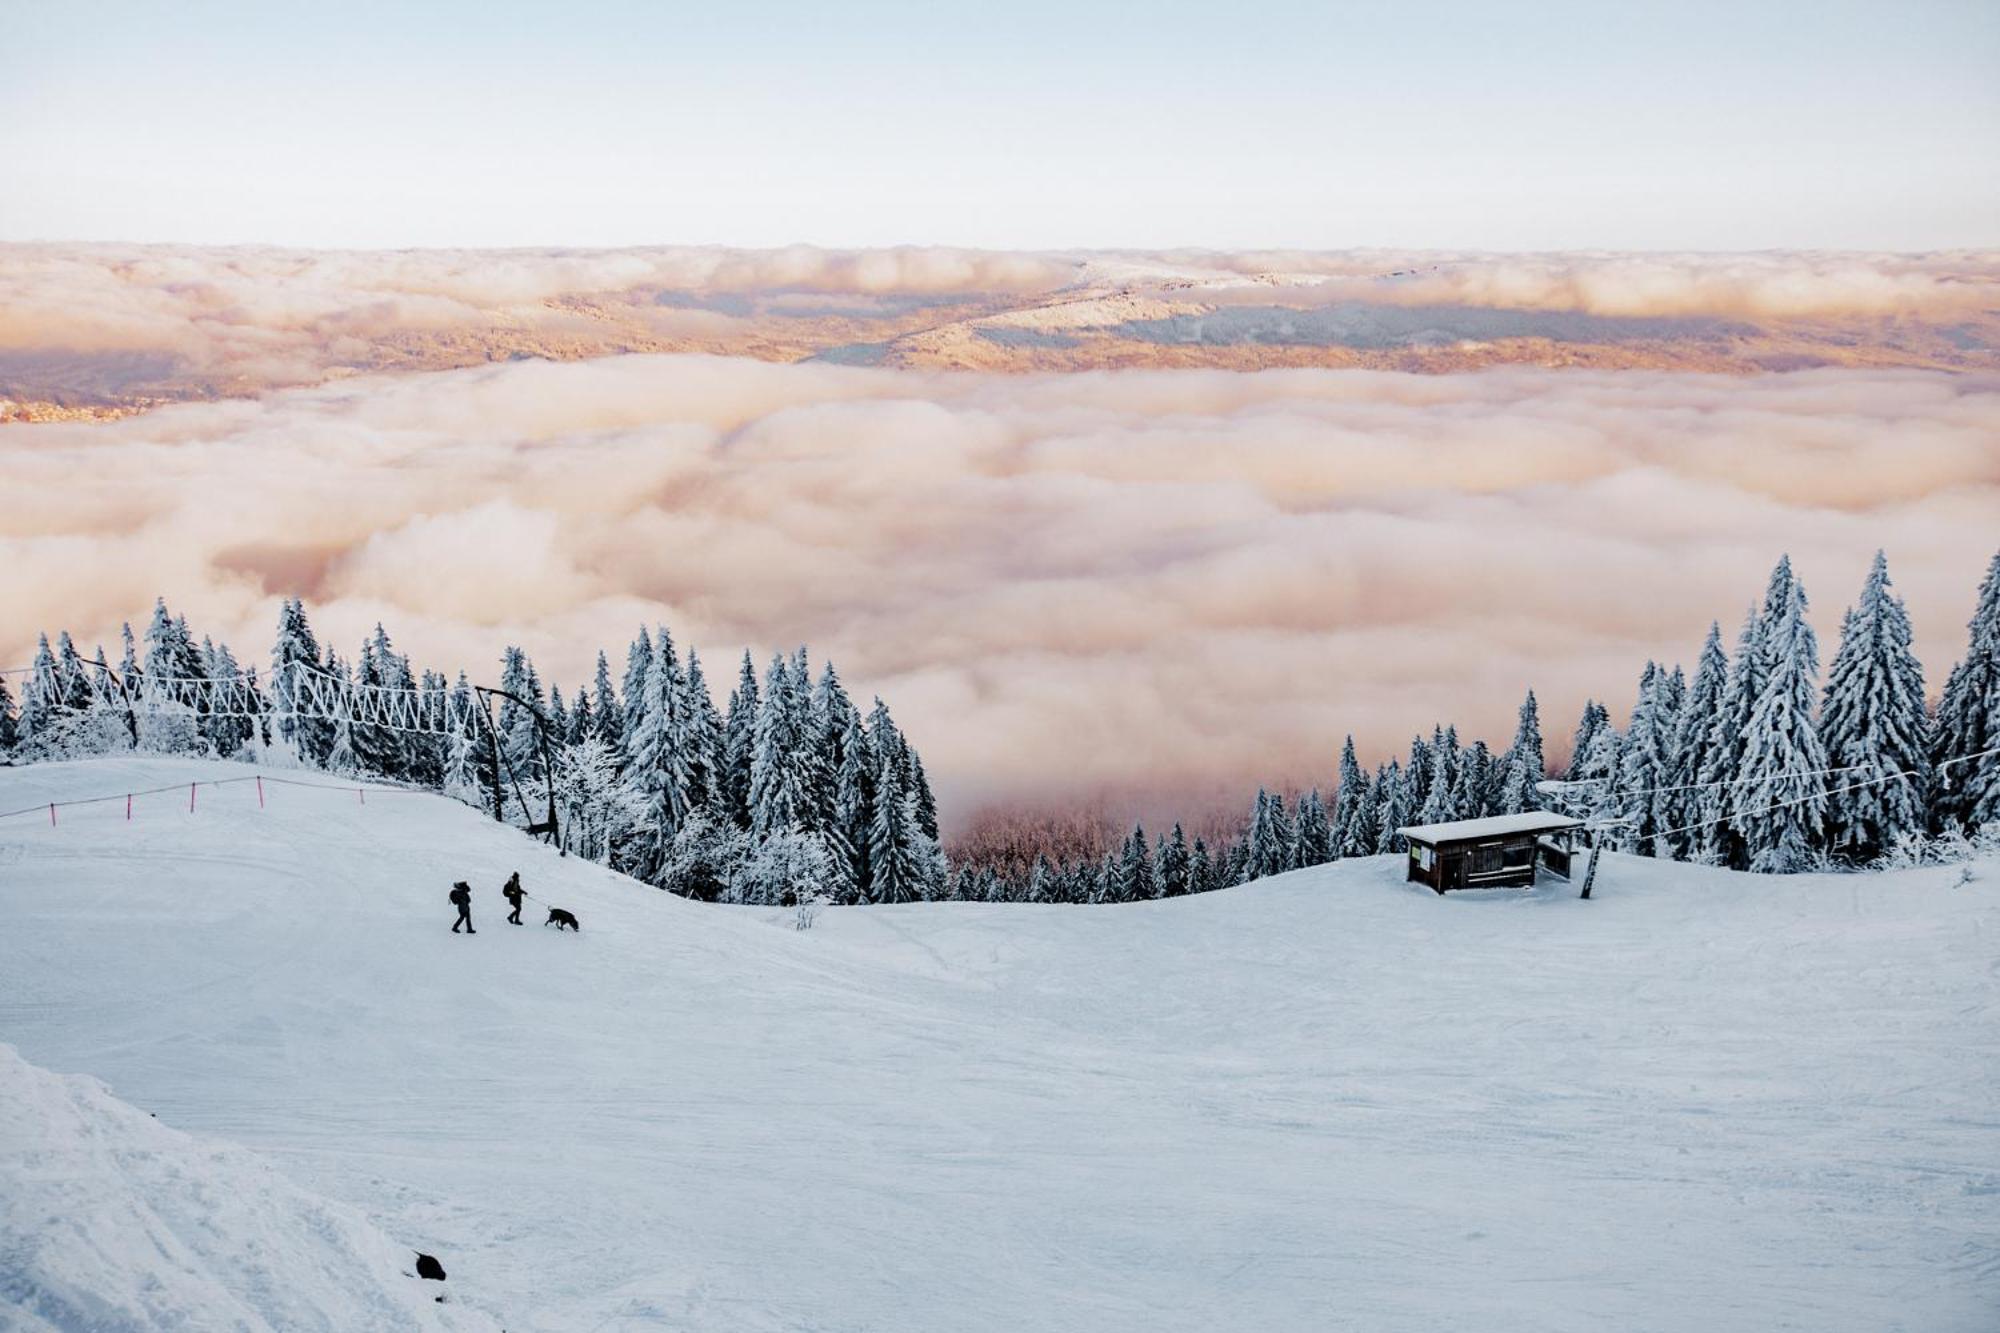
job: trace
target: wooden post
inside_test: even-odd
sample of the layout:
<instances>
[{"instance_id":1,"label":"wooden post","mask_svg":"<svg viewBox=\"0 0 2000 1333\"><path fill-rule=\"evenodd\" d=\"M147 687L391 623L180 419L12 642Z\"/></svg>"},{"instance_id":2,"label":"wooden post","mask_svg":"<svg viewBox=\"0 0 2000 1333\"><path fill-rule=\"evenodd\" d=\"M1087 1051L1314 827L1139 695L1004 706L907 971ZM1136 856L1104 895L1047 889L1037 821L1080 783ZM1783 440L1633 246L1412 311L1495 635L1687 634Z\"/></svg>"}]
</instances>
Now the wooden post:
<instances>
[{"instance_id":1,"label":"wooden post","mask_svg":"<svg viewBox=\"0 0 2000 1333\"><path fill-rule=\"evenodd\" d=\"M1598 862L1600 849L1595 839L1593 838L1580 898L1586 900L1591 898L1593 884Z\"/></svg>"}]
</instances>

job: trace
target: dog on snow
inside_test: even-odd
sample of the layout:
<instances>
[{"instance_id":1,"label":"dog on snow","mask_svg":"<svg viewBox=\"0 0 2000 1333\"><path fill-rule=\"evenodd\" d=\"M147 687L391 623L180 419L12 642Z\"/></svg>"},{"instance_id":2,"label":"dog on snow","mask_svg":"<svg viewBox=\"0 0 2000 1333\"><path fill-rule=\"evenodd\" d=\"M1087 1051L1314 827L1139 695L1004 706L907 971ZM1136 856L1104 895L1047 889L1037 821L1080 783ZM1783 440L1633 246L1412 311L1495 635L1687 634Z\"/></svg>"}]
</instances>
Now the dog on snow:
<instances>
[{"instance_id":1,"label":"dog on snow","mask_svg":"<svg viewBox=\"0 0 2000 1333\"><path fill-rule=\"evenodd\" d=\"M580 933L580 928L576 917L570 912L564 909L551 907L545 925L555 925L560 930L564 928Z\"/></svg>"}]
</instances>

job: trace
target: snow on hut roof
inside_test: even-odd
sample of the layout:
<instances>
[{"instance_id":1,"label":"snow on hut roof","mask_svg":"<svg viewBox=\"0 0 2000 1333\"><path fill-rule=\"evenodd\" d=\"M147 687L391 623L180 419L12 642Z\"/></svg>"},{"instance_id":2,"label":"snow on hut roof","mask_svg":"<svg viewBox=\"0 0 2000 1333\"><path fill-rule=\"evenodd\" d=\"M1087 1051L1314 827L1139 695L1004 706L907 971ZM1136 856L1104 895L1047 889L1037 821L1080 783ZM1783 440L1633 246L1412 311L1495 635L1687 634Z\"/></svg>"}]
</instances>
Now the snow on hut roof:
<instances>
[{"instance_id":1,"label":"snow on hut roof","mask_svg":"<svg viewBox=\"0 0 2000 1333\"><path fill-rule=\"evenodd\" d=\"M1581 827L1584 821L1564 815L1543 811L1528 811L1519 813L1400 828L1395 832L1409 839L1433 845L1442 842L1461 841L1523 833L1542 832Z\"/></svg>"}]
</instances>

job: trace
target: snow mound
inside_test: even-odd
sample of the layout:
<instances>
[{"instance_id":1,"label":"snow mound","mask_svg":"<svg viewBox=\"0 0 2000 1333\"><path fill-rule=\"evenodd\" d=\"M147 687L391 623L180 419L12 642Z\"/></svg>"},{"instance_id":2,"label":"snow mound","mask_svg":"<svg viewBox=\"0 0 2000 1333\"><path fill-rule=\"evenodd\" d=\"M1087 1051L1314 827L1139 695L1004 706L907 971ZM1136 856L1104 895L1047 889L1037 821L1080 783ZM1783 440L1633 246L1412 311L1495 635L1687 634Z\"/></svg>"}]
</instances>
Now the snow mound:
<instances>
[{"instance_id":1,"label":"snow mound","mask_svg":"<svg viewBox=\"0 0 2000 1333\"><path fill-rule=\"evenodd\" d=\"M493 1326L481 1316L434 1303L435 1286L404 1275L415 1257L347 1208L309 1195L249 1152L177 1131L118 1099L96 1078L53 1074L26 1062L12 1046L0 1047L0 1326L27 1333L49 1330L231 1329L242 1330L485 1329Z\"/></svg>"}]
</instances>

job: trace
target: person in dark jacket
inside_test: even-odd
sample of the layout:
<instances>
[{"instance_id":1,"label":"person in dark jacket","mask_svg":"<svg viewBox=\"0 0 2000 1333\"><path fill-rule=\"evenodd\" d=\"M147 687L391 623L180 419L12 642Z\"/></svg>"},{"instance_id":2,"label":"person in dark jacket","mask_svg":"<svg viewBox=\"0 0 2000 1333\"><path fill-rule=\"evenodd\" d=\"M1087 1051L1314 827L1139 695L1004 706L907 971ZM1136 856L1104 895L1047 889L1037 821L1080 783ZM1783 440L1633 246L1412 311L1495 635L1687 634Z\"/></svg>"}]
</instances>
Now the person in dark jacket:
<instances>
[{"instance_id":1,"label":"person in dark jacket","mask_svg":"<svg viewBox=\"0 0 2000 1333\"><path fill-rule=\"evenodd\" d=\"M520 884L518 871L514 871L503 888L503 895L511 905L511 911L506 920L513 924L523 924L520 916L524 894Z\"/></svg>"},{"instance_id":2,"label":"person in dark jacket","mask_svg":"<svg viewBox=\"0 0 2000 1333\"><path fill-rule=\"evenodd\" d=\"M462 881L455 883L448 899L457 907L458 916L452 928L452 933L458 933L462 925L467 934L477 933L473 928L470 913L470 886Z\"/></svg>"}]
</instances>

